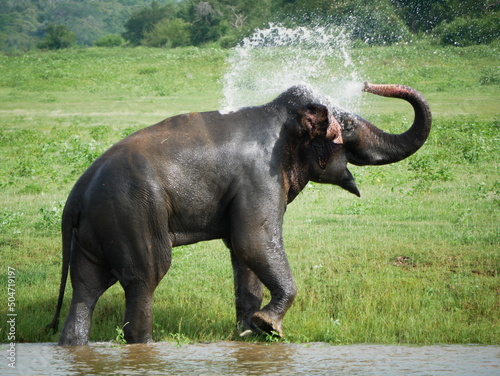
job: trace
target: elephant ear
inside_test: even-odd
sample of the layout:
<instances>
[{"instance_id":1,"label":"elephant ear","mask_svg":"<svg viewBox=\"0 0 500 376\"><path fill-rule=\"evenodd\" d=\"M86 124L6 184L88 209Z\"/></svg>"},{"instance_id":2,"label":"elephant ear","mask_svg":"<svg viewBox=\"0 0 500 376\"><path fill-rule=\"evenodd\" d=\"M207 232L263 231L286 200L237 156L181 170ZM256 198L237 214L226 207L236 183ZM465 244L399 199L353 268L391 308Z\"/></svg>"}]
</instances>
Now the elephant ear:
<instances>
[{"instance_id":1,"label":"elephant ear","mask_svg":"<svg viewBox=\"0 0 500 376\"><path fill-rule=\"evenodd\" d=\"M300 123L304 131L306 131L310 139L308 143L319 165L323 170L326 166L328 161L337 147L343 143L342 138L342 129L338 121L330 113L326 106L318 104L309 104L302 109L299 113L300 117Z\"/></svg>"}]
</instances>

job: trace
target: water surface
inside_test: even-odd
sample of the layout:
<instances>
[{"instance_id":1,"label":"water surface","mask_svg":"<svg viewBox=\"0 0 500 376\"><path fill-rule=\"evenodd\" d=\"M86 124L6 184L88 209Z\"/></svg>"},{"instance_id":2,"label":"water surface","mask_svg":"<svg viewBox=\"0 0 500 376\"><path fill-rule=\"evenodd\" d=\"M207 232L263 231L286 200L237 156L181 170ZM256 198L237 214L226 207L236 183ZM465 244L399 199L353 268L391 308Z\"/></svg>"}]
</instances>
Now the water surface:
<instances>
[{"instance_id":1,"label":"water surface","mask_svg":"<svg viewBox=\"0 0 500 376\"><path fill-rule=\"evenodd\" d=\"M88 346L72 347L61 347L54 344L17 344L16 349L16 370L7 366L6 354L8 349L6 345L0 345L1 350L4 355L0 365L0 375L71 376L76 375L244 375L420 375L500 375L500 346L455 345L433 346L356 345L336 346L321 343L299 344L223 342L191 344L159 343L143 345L114 345L107 343L93 343Z\"/></svg>"}]
</instances>

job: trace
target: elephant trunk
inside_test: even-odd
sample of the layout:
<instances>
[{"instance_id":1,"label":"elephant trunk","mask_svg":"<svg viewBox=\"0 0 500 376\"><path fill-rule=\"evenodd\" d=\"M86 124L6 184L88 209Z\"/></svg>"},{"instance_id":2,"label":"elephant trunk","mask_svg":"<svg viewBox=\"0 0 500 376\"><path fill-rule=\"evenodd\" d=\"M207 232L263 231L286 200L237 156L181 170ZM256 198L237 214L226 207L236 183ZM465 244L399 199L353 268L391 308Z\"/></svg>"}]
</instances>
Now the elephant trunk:
<instances>
[{"instance_id":1,"label":"elephant trunk","mask_svg":"<svg viewBox=\"0 0 500 376\"><path fill-rule=\"evenodd\" d=\"M404 99L412 105L415 115L413 124L407 131L401 134L390 134L382 131L369 122L361 118L355 119L353 124L345 128L343 132L344 140L348 150L347 156L350 163L357 165L382 165L399 161L415 153L425 142L430 132L432 120L430 109L428 104L421 94L412 88L401 85L380 85L365 83L363 91L382 96Z\"/></svg>"}]
</instances>

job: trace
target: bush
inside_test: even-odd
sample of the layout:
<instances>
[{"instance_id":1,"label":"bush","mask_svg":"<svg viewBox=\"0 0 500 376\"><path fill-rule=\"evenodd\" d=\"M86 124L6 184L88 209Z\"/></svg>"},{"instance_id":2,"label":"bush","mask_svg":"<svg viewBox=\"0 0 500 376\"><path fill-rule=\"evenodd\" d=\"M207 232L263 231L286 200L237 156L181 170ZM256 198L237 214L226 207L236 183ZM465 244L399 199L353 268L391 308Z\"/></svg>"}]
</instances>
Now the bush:
<instances>
[{"instance_id":1,"label":"bush","mask_svg":"<svg viewBox=\"0 0 500 376\"><path fill-rule=\"evenodd\" d=\"M76 41L76 35L65 26L63 25L58 25L52 24L47 27L46 31L46 35L44 40L38 44L38 48L43 49L57 50L58 49L68 48L74 45Z\"/></svg>"},{"instance_id":2,"label":"bush","mask_svg":"<svg viewBox=\"0 0 500 376\"><path fill-rule=\"evenodd\" d=\"M164 19L155 25L154 29L150 32L145 34L142 44L147 46L156 47L167 47L172 48L186 46L190 44L191 35L190 32L190 25L181 19L172 19L174 20Z\"/></svg>"},{"instance_id":3,"label":"bush","mask_svg":"<svg viewBox=\"0 0 500 376\"><path fill-rule=\"evenodd\" d=\"M443 24L436 29L436 34L439 38L441 44L446 45L465 46L477 44L486 44L491 42L496 39L500 38L500 12L494 12L482 18L457 18L451 22Z\"/></svg>"},{"instance_id":4,"label":"bush","mask_svg":"<svg viewBox=\"0 0 500 376\"><path fill-rule=\"evenodd\" d=\"M318 2L318 8L311 9L297 8L290 19L288 15L281 17L284 24L290 27L297 25L322 25L329 26L334 25L344 27L351 34L353 39L372 45L387 45L408 40L411 36L410 30L407 26L395 11L394 7L389 0L353 0L347 1Z\"/></svg>"},{"instance_id":5,"label":"bush","mask_svg":"<svg viewBox=\"0 0 500 376\"><path fill-rule=\"evenodd\" d=\"M101 37L93 44L98 47L117 47L123 45L125 41L124 40L120 35L112 34Z\"/></svg>"},{"instance_id":6,"label":"bush","mask_svg":"<svg viewBox=\"0 0 500 376\"><path fill-rule=\"evenodd\" d=\"M167 18L174 12L174 3L170 2L161 8L158 1L152 1L151 6L139 10L133 13L124 26L126 31L121 35L133 45L137 46L141 44L147 33L154 29L155 25Z\"/></svg>"},{"instance_id":7,"label":"bush","mask_svg":"<svg viewBox=\"0 0 500 376\"><path fill-rule=\"evenodd\" d=\"M375 45L389 45L409 39L411 34L408 28L404 23L393 11L389 5L382 2L381 6L370 8L370 6L354 8L350 11L345 23L346 28L351 31L354 38L363 41L368 44Z\"/></svg>"}]
</instances>

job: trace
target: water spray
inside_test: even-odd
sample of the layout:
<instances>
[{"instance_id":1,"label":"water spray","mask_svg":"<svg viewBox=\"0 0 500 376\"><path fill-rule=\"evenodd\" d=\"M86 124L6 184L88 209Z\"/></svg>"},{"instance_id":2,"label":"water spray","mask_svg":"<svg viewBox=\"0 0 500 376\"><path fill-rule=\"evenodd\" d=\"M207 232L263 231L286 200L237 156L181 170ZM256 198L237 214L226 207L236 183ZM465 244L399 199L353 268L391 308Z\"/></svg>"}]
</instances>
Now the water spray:
<instances>
[{"instance_id":1,"label":"water spray","mask_svg":"<svg viewBox=\"0 0 500 376\"><path fill-rule=\"evenodd\" d=\"M271 100L290 87L296 85L307 85L339 106L351 110L356 110L362 87L362 84L351 58L351 41L349 35L344 28L334 26L330 27L321 26L289 28L271 23L267 29L258 29L234 48L227 62L228 67L223 79L223 92L224 98L221 107L229 111L245 106L260 105Z\"/></svg>"}]
</instances>

